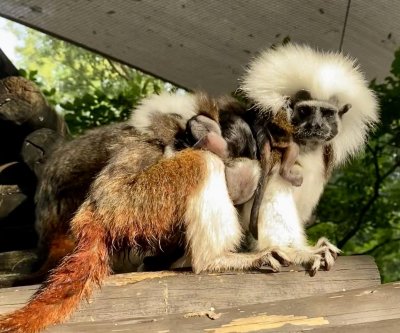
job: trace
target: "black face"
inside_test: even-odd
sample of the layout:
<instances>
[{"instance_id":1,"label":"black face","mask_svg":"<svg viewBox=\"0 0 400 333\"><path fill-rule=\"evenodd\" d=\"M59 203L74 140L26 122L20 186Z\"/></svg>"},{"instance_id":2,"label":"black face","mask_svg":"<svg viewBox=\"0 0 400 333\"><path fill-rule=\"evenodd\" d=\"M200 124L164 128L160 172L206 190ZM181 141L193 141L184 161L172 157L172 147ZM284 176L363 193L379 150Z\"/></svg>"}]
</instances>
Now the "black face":
<instances>
[{"instance_id":1,"label":"black face","mask_svg":"<svg viewBox=\"0 0 400 333\"><path fill-rule=\"evenodd\" d=\"M291 121L295 128L294 138L301 141L307 140L308 141L323 142L329 141L337 135L339 123L340 121L338 108L325 102L321 102L314 100L299 102L294 107Z\"/></svg>"},{"instance_id":2,"label":"black face","mask_svg":"<svg viewBox=\"0 0 400 333\"><path fill-rule=\"evenodd\" d=\"M342 115L348 111L351 107L350 103L345 105L340 109L336 106L337 102L337 98L335 96L332 100L336 103L331 102L321 101L313 99L308 91L304 90L300 90L295 95L291 103L292 113L291 121L296 129L294 136L295 141L305 144L306 143L311 143L320 144L332 140L338 133Z\"/></svg>"}]
</instances>

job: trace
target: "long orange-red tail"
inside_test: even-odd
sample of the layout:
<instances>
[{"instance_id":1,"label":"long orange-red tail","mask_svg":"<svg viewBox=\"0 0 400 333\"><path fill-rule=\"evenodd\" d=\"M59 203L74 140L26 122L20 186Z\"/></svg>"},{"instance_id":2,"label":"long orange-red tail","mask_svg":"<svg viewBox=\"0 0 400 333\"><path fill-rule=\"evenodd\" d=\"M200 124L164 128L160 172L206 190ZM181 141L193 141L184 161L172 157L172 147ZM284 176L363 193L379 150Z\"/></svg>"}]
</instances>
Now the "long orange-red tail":
<instances>
[{"instance_id":1,"label":"long orange-red tail","mask_svg":"<svg viewBox=\"0 0 400 333\"><path fill-rule=\"evenodd\" d=\"M33 296L29 303L22 308L10 314L4 316L0 318L0 332L27 333L36 333L48 326L65 320L78 305L81 299L90 296L93 285L98 284L110 273L109 262L109 254L107 246L107 236L105 230L97 223L93 220L93 216L89 209L79 211L75 217L73 222L79 226L77 234L77 246L74 252L65 258L60 265L53 271L48 280Z\"/></svg>"}]
</instances>

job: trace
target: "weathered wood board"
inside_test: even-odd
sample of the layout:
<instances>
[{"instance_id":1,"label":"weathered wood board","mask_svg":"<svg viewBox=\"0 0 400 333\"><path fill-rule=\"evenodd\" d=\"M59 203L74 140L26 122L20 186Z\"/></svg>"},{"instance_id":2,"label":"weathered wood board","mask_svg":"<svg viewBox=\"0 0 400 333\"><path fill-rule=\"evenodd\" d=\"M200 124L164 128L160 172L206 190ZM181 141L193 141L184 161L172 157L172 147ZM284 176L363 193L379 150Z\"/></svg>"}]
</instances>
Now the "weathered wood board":
<instances>
[{"instance_id":1,"label":"weathered wood board","mask_svg":"<svg viewBox=\"0 0 400 333\"><path fill-rule=\"evenodd\" d=\"M121 274L110 277L101 291L97 292L89 304L83 304L80 310L73 315L68 323L77 322L122 321L128 318L135 318L200 311L206 311L212 307L218 309L304 297L345 290L373 287L380 284L379 273L373 258L365 256L340 257L331 272L318 272L315 277L308 276L302 268L288 268L280 273L255 272L247 273L202 274L198 275L186 272L171 272L137 273ZM22 306L38 287L30 286L28 287L8 288L0 289L0 313L5 313Z\"/></svg>"},{"instance_id":2,"label":"weathered wood board","mask_svg":"<svg viewBox=\"0 0 400 333\"><path fill-rule=\"evenodd\" d=\"M13 251L0 253L0 272L5 272L12 273L16 272L23 273L27 273L31 271L34 264L38 259L37 253L33 250L27 250L23 251ZM1 285L1 274L0 276L0 287Z\"/></svg>"},{"instance_id":3,"label":"weathered wood board","mask_svg":"<svg viewBox=\"0 0 400 333\"><path fill-rule=\"evenodd\" d=\"M378 286L298 299L228 308L229 309L216 309L212 312L194 313L187 312L179 314L147 318L128 318L118 321L108 320L97 322L69 323L54 327L48 330L49 333L66 333L79 332L83 333L100 332L180 332L212 332L217 333L240 332L302 332L312 330L312 332L380 332L399 332L400 322L400 282Z\"/></svg>"}]
</instances>

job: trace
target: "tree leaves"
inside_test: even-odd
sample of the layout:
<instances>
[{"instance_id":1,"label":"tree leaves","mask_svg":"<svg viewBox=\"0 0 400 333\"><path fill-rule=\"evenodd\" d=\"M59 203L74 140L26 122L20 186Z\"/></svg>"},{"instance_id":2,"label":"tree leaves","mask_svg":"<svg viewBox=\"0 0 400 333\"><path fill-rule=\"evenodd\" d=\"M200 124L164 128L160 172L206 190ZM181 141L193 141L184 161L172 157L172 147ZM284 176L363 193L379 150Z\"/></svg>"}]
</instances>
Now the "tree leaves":
<instances>
[{"instance_id":1,"label":"tree leaves","mask_svg":"<svg viewBox=\"0 0 400 333\"><path fill-rule=\"evenodd\" d=\"M127 119L131 111L140 99L150 94L159 93L164 90L172 90L176 88L171 85L155 78L122 64L113 61L96 54L33 30L22 29L12 25L12 29L24 42L24 46L17 48L21 59L20 63L25 69L20 70L21 75L33 81L40 86L43 92L56 109L64 115L70 130L73 135L81 133L86 129L113 122Z\"/></svg>"}]
</instances>

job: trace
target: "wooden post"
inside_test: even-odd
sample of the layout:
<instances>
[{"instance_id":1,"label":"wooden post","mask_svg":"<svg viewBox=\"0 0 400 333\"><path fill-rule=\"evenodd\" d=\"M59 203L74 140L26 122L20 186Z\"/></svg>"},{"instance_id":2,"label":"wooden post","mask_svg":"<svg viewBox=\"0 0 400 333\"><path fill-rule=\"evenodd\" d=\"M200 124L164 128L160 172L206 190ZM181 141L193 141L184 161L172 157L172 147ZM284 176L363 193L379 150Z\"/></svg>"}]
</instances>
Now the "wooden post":
<instances>
[{"instance_id":1,"label":"wooden post","mask_svg":"<svg viewBox=\"0 0 400 333\"><path fill-rule=\"evenodd\" d=\"M33 198L37 180L40 176L42 167L54 142L68 132L64 120L58 115L47 102L40 90L34 83L20 76L17 69L0 48L0 252L18 250L35 247L37 243L37 237L33 227L34 221L34 202Z\"/></svg>"},{"instance_id":2,"label":"wooden post","mask_svg":"<svg viewBox=\"0 0 400 333\"><path fill-rule=\"evenodd\" d=\"M2 79L11 76L19 76L19 73L17 69L12 63L2 50L0 49L0 79Z\"/></svg>"}]
</instances>

